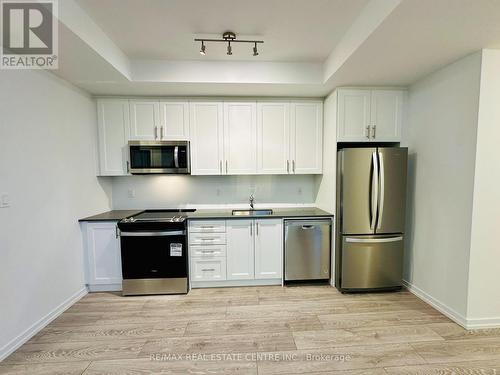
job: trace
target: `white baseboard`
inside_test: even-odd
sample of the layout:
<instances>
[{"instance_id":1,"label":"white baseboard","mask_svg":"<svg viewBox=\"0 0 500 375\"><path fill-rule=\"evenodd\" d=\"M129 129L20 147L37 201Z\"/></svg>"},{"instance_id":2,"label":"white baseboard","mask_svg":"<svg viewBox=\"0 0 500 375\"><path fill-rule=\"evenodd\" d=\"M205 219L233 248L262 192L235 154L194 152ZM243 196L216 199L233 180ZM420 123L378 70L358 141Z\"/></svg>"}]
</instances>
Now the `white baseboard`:
<instances>
[{"instance_id":1,"label":"white baseboard","mask_svg":"<svg viewBox=\"0 0 500 375\"><path fill-rule=\"evenodd\" d=\"M24 331L1 348L0 349L0 362L2 361L36 334L66 310L88 293L86 286L68 298L46 315L32 325Z\"/></svg>"},{"instance_id":2,"label":"white baseboard","mask_svg":"<svg viewBox=\"0 0 500 375\"><path fill-rule=\"evenodd\" d=\"M109 292L122 291L122 283L117 283L115 284L97 284L87 285L89 292Z\"/></svg>"},{"instance_id":3,"label":"white baseboard","mask_svg":"<svg viewBox=\"0 0 500 375\"><path fill-rule=\"evenodd\" d=\"M467 320L464 316L433 297L421 289L409 282L403 279L403 285L413 294L436 309L449 318L454 321L458 324L467 329Z\"/></svg>"},{"instance_id":4,"label":"white baseboard","mask_svg":"<svg viewBox=\"0 0 500 375\"><path fill-rule=\"evenodd\" d=\"M467 329L477 329L496 328L500 328L500 317L495 317L497 318L483 318L471 319L467 319Z\"/></svg>"},{"instance_id":5,"label":"white baseboard","mask_svg":"<svg viewBox=\"0 0 500 375\"><path fill-rule=\"evenodd\" d=\"M281 285L282 285L282 279L265 279L263 280L235 280L213 281L196 281L198 282L191 281L190 284L191 288L200 288L223 287L251 286Z\"/></svg>"}]
</instances>

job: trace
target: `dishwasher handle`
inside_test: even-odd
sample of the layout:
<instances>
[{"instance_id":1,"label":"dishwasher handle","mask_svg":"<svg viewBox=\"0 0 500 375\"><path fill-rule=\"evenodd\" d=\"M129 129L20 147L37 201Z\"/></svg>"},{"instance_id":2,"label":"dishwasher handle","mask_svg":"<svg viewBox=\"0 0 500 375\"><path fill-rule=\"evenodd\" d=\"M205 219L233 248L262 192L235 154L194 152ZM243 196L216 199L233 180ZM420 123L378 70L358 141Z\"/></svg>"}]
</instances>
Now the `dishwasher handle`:
<instances>
[{"instance_id":1,"label":"dishwasher handle","mask_svg":"<svg viewBox=\"0 0 500 375\"><path fill-rule=\"evenodd\" d=\"M324 226L326 225L331 226L333 221L329 218L325 219L317 220L319 219L305 220L295 220L291 219L289 220L285 220L285 227L300 227L305 230L309 230L319 226Z\"/></svg>"}]
</instances>

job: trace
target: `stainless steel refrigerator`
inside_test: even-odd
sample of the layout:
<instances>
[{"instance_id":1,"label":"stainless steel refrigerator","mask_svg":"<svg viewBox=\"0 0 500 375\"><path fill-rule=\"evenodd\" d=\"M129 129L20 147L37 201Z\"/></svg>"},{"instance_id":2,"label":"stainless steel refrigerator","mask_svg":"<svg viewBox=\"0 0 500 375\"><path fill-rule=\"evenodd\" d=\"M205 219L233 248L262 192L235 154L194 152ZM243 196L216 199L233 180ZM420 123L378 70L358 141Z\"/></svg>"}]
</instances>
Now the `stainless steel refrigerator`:
<instances>
[{"instance_id":1,"label":"stainless steel refrigerator","mask_svg":"<svg viewBox=\"0 0 500 375\"><path fill-rule=\"evenodd\" d=\"M402 278L404 241L407 163L407 148L395 147L373 147L371 148L345 148L338 151L337 182L337 221L336 252L336 286L341 292L392 289L401 288Z\"/></svg>"}]
</instances>

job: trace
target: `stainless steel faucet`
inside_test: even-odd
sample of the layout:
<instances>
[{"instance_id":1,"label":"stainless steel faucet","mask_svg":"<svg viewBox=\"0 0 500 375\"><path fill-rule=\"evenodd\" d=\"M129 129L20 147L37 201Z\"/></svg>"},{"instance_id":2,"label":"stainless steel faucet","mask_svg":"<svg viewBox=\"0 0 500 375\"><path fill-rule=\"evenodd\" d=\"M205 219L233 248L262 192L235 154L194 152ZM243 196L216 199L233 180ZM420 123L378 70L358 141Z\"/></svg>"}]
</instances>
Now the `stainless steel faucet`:
<instances>
[{"instance_id":1,"label":"stainless steel faucet","mask_svg":"<svg viewBox=\"0 0 500 375\"><path fill-rule=\"evenodd\" d=\"M254 193L252 193L249 198L250 206L250 207L253 211L254 207L254 204L255 198L253 194Z\"/></svg>"}]
</instances>

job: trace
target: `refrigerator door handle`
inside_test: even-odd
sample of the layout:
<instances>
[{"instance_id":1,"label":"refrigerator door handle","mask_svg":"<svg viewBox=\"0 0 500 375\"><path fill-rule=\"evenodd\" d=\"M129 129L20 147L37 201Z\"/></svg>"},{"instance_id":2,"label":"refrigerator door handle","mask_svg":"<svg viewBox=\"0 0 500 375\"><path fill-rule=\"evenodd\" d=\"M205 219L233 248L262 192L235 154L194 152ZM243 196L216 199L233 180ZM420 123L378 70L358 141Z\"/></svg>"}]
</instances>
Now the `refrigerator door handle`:
<instances>
[{"instance_id":1,"label":"refrigerator door handle","mask_svg":"<svg viewBox=\"0 0 500 375\"><path fill-rule=\"evenodd\" d=\"M346 242L351 243L385 243L402 241L404 237L400 236L396 236L398 237L377 238L355 238L349 237L345 239Z\"/></svg>"},{"instance_id":2,"label":"refrigerator door handle","mask_svg":"<svg viewBox=\"0 0 500 375\"><path fill-rule=\"evenodd\" d=\"M375 150L372 154L372 165L373 171L372 175L371 188L371 195L370 199L371 203L371 216L370 229L374 231L377 217L378 199L379 175L377 157L377 153Z\"/></svg>"},{"instance_id":3,"label":"refrigerator door handle","mask_svg":"<svg viewBox=\"0 0 500 375\"><path fill-rule=\"evenodd\" d=\"M377 230L378 229L380 229L382 224L384 206L385 190L385 174L384 161L382 152L379 151L378 153L380 168L380 196L378 208L379 207Z\"/></svg>"}]
</instances>

